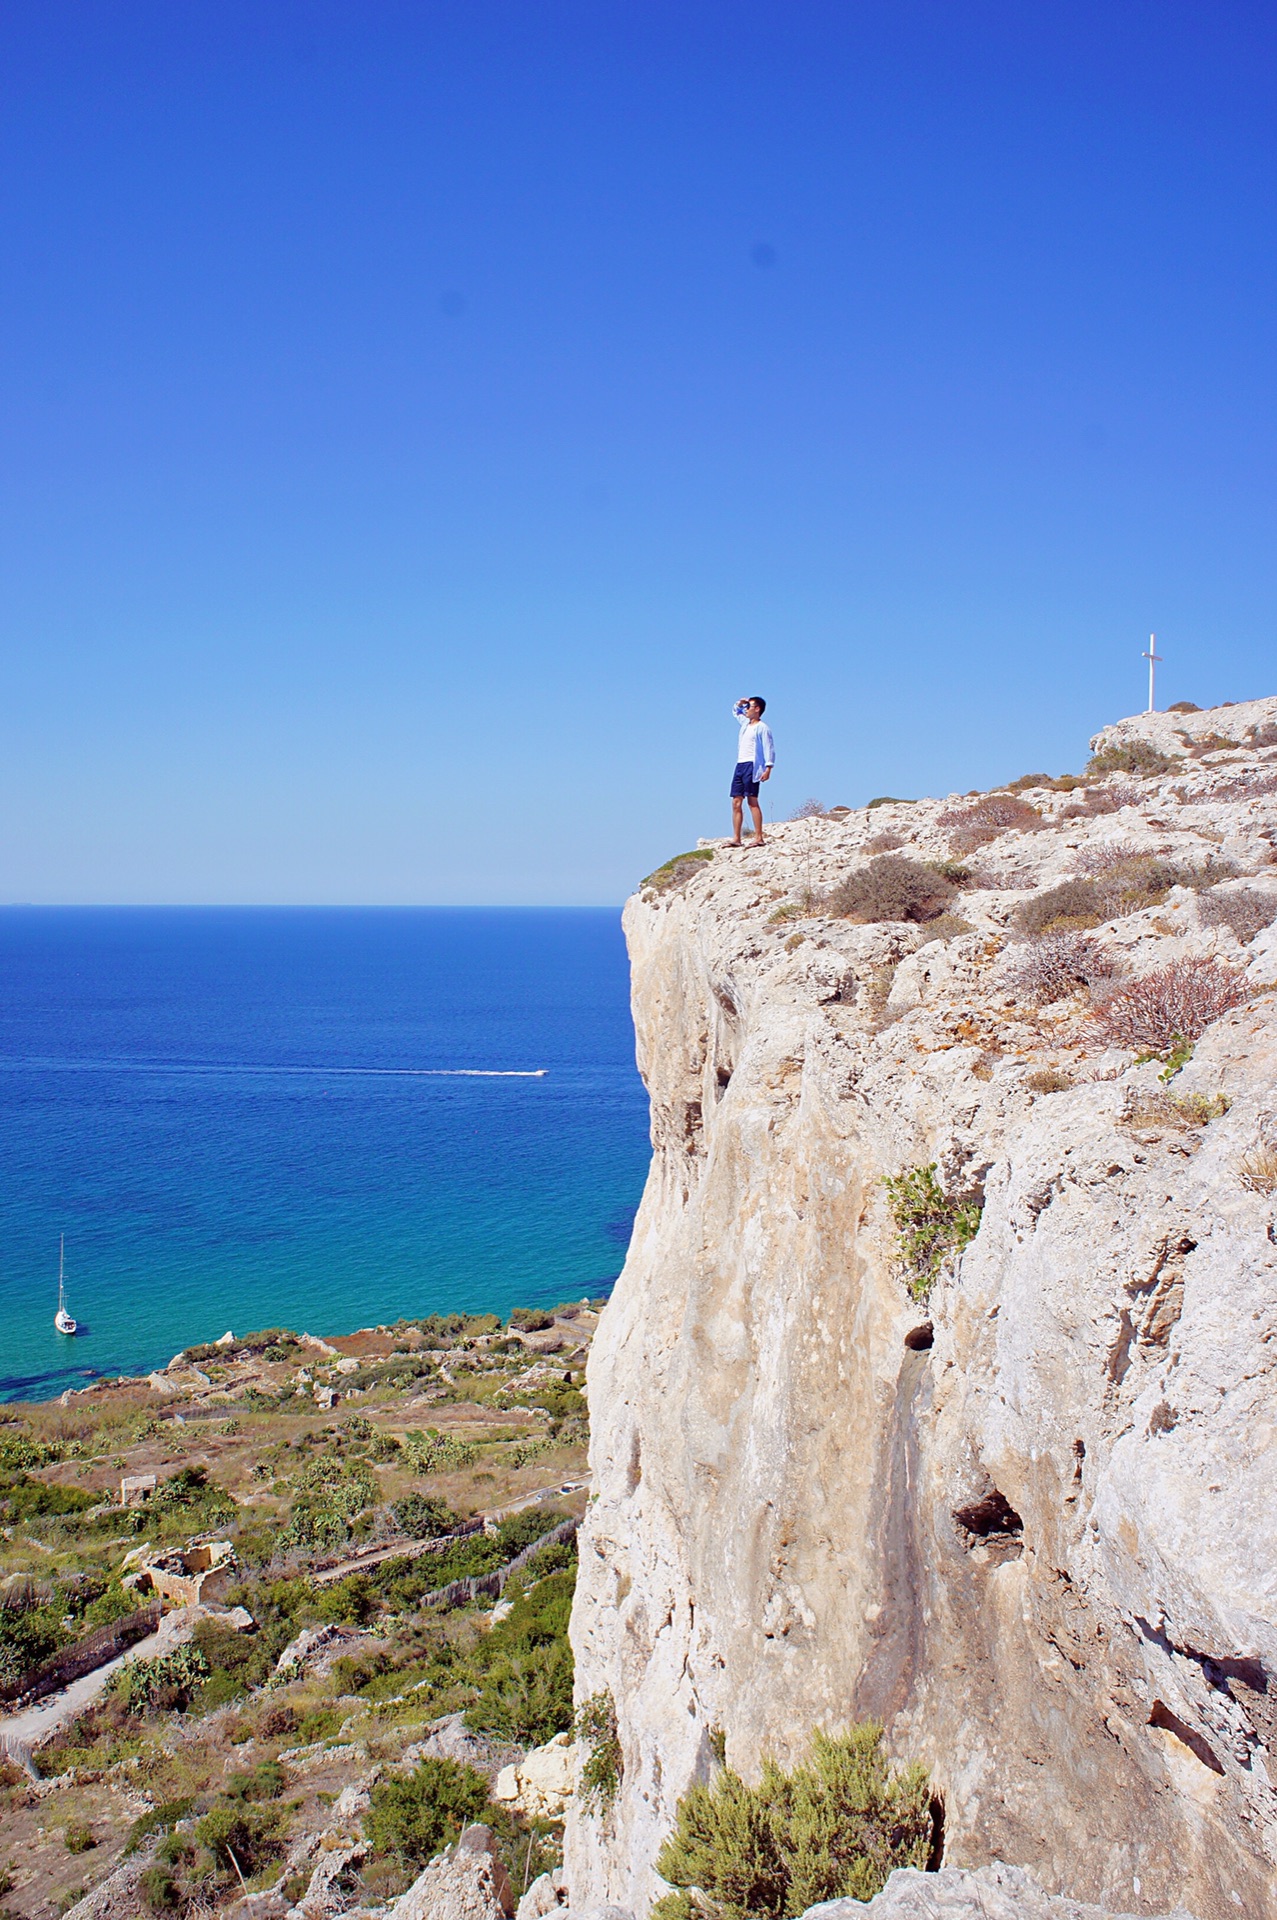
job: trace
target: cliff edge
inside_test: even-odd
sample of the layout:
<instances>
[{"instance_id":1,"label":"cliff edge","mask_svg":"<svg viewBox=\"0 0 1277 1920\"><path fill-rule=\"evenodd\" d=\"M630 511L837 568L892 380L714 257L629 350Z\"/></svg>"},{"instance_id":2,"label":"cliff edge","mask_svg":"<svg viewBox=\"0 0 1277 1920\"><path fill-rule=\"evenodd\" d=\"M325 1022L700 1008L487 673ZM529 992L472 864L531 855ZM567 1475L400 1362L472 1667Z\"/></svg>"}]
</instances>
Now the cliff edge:
<instances>
[{"instance_id":1,"label":"cliff edge","mask_svg":"<svg viewBox=\"0 0 1277 1920\"><path fill-rule=\"evenodd\" d=\"M1277 997L1277 698L1208 711L1140 716L1099 734L1089 779L850 811L776 827L764 852L714 851L662 871L626 907L639 1061L652 1101L653 1161L627 1260L588 1363L595 1495L584 1526L573 1628L578 1698L612 1694L624 1768L611 1808L569 1821L568 1864L574 1907L612 1901L641 1915L661 1886L651 1866L682 1793L725 1755L749 1778L765 1752L791 1764L815 1729L880 1718L893 1753L931 1768L947 1866L1018 1862L1046 1889L1139 1915L1183 1905L1202 1920L1276 1915L1277 1800L1269 1773L1277 1712ZM908 1204L883 1181L928 1166L965 1230L931 1266L903 1246ZM936 876L946 911L916 920L864 917L900 864ZM1132 1040L1157 1015L1156 1048Z\"/></svg>"}]
</instances>

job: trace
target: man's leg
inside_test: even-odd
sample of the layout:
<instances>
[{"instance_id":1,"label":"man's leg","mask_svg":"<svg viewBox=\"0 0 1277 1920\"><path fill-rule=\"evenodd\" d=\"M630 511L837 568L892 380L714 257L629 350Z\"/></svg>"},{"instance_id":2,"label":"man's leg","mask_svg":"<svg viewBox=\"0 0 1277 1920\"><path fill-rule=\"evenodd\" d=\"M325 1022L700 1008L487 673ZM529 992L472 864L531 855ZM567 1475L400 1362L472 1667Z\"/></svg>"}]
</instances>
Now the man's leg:
<instances>
[{"instance_id":1,"label":"man's leg","mask_svg":"<svg viewBox=\"0 0 1277 1920\"><path fill-rule=\"evenodd\" d=\"M749 803L751 813L754 825L755 837L752 844L759 846L764 845L763 828L763 817L760 799L751 797Z\"/></svg>"},{"instance_id":2,"label":"man's leg","mask_svg":"<svg viewBox=\"0 0 1277 1920\"><path fill-rule=\"evenodd\" d=\"M729 844L737 846L742 845L743 799L739 796L732 796L733 838Z\"/></svg>"}]
</instances>

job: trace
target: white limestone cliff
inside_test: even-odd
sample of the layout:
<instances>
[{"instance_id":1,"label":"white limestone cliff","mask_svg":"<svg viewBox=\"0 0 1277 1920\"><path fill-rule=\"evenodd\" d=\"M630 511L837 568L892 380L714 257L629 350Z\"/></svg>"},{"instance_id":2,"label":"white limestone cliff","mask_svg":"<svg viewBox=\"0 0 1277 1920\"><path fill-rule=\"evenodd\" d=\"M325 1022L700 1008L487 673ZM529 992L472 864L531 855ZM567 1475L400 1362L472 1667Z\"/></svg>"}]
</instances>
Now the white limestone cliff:
<instances>
[{"instance_id":1,"label":"white limestone cliff","mask_svg":"<svg viewBox=\"0 0 1277 1920\"><path fill-rule=\"evenodd\" d=\"M1037 1008L1006 984L1017 907L1049 885L1132 849L1215 870L1225 889L1277 890L1277 700L1120 722L1096 743L1151 741L1175 759L1168 773L1024 793L1039 815L980 844L955 910L971 930L776 914L831 887L893 838L904 856L943 861L970 844L967 798L878 807L779 826L765 852L721 852L626 907L640 1063L652 1100L653 1161L627 1261L594 1343L589 1370L594 1479L572 1629L580 1700L606 1689L616 1702L625 1772L610 1811L570 1818L567 1862L574 1909L615 1902L641 1916L661 1887L652 1866L681 1792L708 1773L720 1729L729 1762L751 1777L765 1752L792 1763L813 1730L881 1718L892 1753L928 1764L942 1808L946 1865L1021 1864L1045 1890L1139 1915L1185 1906L1201 1920L1277 1916L1277 1756L1269 1756L1277 1720L1277 1201L1245 1172L1277 1137L1277 928L1242 943L1188 885L1094 932L1133 975L1193 953L1243 971L1250 998L1209 1026L1166 1098L1157 1064L1105 1044L1081 995ZM902 1281L883 1176L934 1160L947 1193L984 1203L979 1233L919 1308ZM1186 1118L1197 1095L1232 1103L1210 1122Z\"/></svg>"}]
</instances>

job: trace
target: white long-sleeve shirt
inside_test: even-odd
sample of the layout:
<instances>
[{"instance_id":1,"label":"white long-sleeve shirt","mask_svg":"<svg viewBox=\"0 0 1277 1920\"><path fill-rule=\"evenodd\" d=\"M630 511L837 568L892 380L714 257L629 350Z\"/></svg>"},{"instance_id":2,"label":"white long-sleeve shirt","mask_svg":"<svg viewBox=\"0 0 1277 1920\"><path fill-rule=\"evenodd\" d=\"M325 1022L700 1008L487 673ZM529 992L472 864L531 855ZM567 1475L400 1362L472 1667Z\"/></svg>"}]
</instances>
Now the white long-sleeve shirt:
<instances>
[{"instance_id":1,"label":"white long-sleeve shirt","mask_svg":"<svg viewBox=\"0 0 1277 1920\"><path fill-rule=\"evenodd\" d=\"M737 765L748 762L753 764L756 776L774 765L775 755L773 736L765 721L750 722L745 719L749 702L742 700L733 705L732 714L740 726Z\"/></svg>"}]
</instances>

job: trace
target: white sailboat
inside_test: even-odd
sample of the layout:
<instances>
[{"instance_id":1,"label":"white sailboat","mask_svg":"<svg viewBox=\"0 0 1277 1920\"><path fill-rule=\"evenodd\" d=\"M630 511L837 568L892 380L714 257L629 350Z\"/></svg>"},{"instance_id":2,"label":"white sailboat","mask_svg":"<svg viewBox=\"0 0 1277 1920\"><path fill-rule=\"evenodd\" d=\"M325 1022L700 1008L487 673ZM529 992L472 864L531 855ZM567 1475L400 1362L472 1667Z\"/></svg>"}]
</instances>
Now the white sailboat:
<instances>
[{"instance_id":1,"label":"white sailboat","mask_svg":"<svg viewBox=\"0 0 1277 1920\"><path fill-rule=\"evenodd\" d=\"M62 1334L73 1335L77 1333L77 1322L67 1309L65 1302L64 1267L64 1247L65 1235L60 1237L59 1282L59 1302L54 1321L55 1329Z\"/></svg>"}]
</instances>

